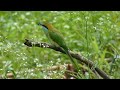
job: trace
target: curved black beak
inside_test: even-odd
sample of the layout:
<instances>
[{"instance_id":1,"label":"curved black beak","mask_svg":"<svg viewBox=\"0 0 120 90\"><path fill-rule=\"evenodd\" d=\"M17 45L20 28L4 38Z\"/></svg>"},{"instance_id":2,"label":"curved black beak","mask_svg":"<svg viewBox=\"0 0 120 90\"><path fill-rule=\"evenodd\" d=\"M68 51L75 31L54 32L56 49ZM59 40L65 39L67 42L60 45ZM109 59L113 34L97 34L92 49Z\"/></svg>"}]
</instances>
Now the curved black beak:
<instances>
[{"instance_id":1,"label":"curved black beak","mask_svg":"<svg viewBox=\"0 0 120 90\"><path fill-rule=\"evenodd\" d=\"M47 29L49 28L46 26L40 22L39 21L38 25L42 25L41 26L46 28Z\"/></svg>"},{"instance_id":2,"label":"curved black beak","mask_svg":"<svg viewBox=\"0 0 120 90\"><path fill-rule=\"evenodd\" d=\"M39 25L43 26L44 25L40 22L36 24Z\"/></svg>"}]
</instances>

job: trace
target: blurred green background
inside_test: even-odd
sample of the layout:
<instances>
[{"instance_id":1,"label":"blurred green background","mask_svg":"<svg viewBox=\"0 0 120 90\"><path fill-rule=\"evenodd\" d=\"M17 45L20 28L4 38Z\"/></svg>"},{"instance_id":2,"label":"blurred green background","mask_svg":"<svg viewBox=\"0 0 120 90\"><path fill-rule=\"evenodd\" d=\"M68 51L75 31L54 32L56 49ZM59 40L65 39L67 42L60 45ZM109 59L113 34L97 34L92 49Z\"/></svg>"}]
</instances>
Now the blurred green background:
<instances>
[{"instance_id":1,"label":"blurred green background","mask_svg":"<svg viewBox=\"0 0 120 90\"><path fill-rule=\"evenodd\" d=\"M41 27L37 25L38 22L42 22L46 20L54 25L63 35L67 45L72 51L77 53L80 54L80 53L85 57L93 61L97 67L98 67L103 70L112 78L120 78L120 61L119 57L120 49L120 12L118 11L0 11L0 75L5 78L6 72L7 70L11 70L15 72L16 76L16 78L44 78L44 79L48 78L52 78L54 79L59 78L63 78L64 76L64 70L66 69L55 71L49 71L45 68L48 68L52 66L57 66L66 64L70 63L69 57L65 55L50 49L35 47L28 47L24 45L25 38L26 39L28 39L39 42L45 42L50 43L44 34L42 27ZM94 76L89 73L87 74L89 75L82 78L95 78L95 76ZM112 61L108 63L107 59L113 60ZM115 59L115 58L117 54L117 58ZM115 61L113 64L114 59ZM112 71L111 69L112 66Z\"/></svg>"}]
</instances>

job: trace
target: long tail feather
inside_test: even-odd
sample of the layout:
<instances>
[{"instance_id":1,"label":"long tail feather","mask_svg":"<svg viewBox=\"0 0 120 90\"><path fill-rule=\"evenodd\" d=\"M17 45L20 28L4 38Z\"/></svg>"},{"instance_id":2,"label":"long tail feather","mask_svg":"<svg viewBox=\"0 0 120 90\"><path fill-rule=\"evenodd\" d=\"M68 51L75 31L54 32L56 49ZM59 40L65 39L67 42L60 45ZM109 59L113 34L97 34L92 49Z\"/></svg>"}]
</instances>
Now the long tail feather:
<instances>
[{"instance_id":1,"label":"long tail feather","mask_svg":"<svg viewBox=\"0 0 120 90\"><path fill-rule=\"evenodd\" d=\"M73 59L68 50L65 51L66 53L69 57L75 68L77 68L78 71L79 69L79 67L77 62L73 60Z\"/></svg>"}]
</instances>

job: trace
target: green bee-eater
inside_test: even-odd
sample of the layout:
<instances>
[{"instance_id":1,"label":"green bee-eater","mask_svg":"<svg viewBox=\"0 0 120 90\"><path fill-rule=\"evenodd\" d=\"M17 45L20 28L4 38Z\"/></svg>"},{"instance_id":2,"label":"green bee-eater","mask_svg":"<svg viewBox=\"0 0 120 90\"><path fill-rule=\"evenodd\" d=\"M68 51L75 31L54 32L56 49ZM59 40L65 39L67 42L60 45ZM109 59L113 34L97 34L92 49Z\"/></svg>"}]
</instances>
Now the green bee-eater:
<instances>
[{"instance_id":1,"label":"green bee-eater","mask_svg":"<svg viewBox=\"0 0 120 90\"><path fill-rule=\"evenodd\" d=\"M79 69L79 67L76 61L74 61L71 55L70 55L68 47L67 47L63 37L59 31L55 28L54 28L52 24L45 22L43 23L41 23L37 24L42 26L45 33L48 38L52 44L56 46L56 45L61 47L66 53L69 57L73 64L77 69L78 71Z\"/></svg>"}]
</instances>

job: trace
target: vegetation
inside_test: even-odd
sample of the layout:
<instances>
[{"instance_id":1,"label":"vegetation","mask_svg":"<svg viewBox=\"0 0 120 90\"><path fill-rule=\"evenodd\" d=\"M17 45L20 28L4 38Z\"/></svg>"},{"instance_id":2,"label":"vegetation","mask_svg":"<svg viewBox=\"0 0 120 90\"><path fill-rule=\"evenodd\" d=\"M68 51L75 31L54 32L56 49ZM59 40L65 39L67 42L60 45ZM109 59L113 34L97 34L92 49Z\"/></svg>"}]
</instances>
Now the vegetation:
<instances>
[{"instance_id":1,"label":"vegetation","mask_svg":"<svg viewBox=\"0 0 120 90\"><path fill-rule=\"evenodd\" d=\"M25 39L29 39L33 41L40 42L45 42L49 43L48 39L46 37L43 32L42 27L38 26L37 23L46 20L49 22L53 23L54 26L62 33L67 44L71 51L80 54L80 53L85 57L89 59L98 67L105 72L112 78L120 78L120 23L120 12L118 11L1 11L0 14L0 69L0 74L2 78L8 78L7 76L8 72L13 74L15 79L16 78L24 79L30 78L32 79L37 78L42 78L46 79L50 78L55 79L59 79L64 78L64 73L66 69L65 68L58 70L48 70L48 68L55 66L59 66L63 65L71 63L70 62L69 57L66 55L51 49L35 47L27 47L24 43ZM92 74L90 69L84 76L84 74L79 78L86 79L92 79L97 78L93 73ZM88 69L86 65L81 65L81 67L83 66L87 68Z\"/></svg>"}]
</instances>

